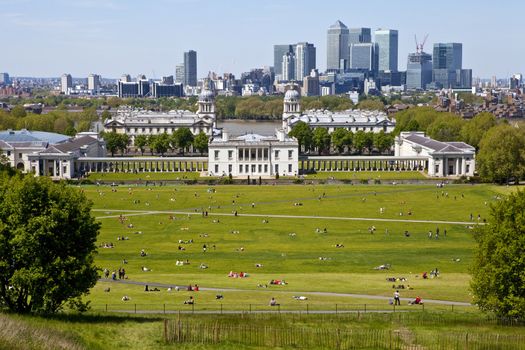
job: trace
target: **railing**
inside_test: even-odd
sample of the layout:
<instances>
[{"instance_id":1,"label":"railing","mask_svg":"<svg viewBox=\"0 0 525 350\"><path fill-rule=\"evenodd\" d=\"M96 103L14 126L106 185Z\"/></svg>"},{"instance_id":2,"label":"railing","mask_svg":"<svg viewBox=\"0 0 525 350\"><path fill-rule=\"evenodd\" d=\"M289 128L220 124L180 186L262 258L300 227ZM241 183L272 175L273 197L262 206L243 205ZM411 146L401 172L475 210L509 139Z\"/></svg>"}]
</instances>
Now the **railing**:
<instances>
[{"instance_id":1,"label":"railing","mask_svg":"<svg viewBox=\"0 0 525 350\"><path fill-rule=\"evenodd\" d=\"M436 333L425 333L418 335L404 329L355 329L343 328L279 327L264 325L259 326L213 323L199 323L172 319L164 321L164 341L169 344L178 343L221 344L219 343L238 344L271 348L277 347L340 349L440 349L467 349L471 350L484 349L525 349L525 336L483 333L474 333L462 332L443 334L436 337Z\"/></svg>"},{"instance_id":2,"label":"railing","mask_svg":"<svg viewBox=\"0 0 525 350\"><path fill-rule=\"evenodd\" d=\"M214 303L199 303L198 301L193 304L139 304L129 301L116 304L91 304L91 310L97 312L114 312L137 313L168 314L178 313L189 314L195 314L199 313L206 314L231 314L236 313L257 314L255 313L268 314L293 313L298 314L317 314L380 313L413 312L436 311L459 312L472 310L474 306L458 305L424 304L420 305L404 305L398 306L394 305L372 304L348 304L344 303L330 304L318 304L298 302L296 303L280 304L273 306L266 304L225 304L220 302Z\"/></svg>"}]
</instances>

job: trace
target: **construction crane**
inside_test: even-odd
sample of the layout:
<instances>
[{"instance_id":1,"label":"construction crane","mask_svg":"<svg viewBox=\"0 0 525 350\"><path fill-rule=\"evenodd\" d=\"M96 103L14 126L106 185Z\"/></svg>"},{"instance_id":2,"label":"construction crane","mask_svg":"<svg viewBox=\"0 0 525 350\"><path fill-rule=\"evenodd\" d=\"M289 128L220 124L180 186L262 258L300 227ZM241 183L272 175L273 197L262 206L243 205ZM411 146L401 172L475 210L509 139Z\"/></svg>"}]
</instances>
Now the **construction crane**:
<instances>
[{"instance_id":1,"label":"construction crane","mask_svg":"<svg viewBox=\"0 0 525 350\"><path fill-rule=\"evenodd\" d=\"M415 35L416 52L418 53L422 53L429 34L426 34L422 42L418 42L417 37L417 35Z\"/></svg>"}]
</instances>

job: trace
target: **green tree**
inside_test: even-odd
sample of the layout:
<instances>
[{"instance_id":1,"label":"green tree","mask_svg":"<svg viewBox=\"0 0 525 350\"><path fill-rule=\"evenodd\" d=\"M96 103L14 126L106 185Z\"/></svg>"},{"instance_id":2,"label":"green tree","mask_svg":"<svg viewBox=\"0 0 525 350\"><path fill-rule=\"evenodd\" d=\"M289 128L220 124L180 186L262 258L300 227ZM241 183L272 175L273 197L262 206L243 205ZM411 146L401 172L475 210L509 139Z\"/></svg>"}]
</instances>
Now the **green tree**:
<instances>
[{"instance_id":1,"label":"green tree","mask_svg":"<svg viewBox=\"0 0 525 350\"><path fill-rule=\"evenodd\" d=\"M183 155L186 149L187 150L192 143L193 143L194 137L191 131L187 128L183 127L178 129L174 132L172 136L173 138L173 142L181 151Z\"/></svg>"},{"instance_id":2,"label":"green tree","mask_svg":"<svg viewBox=\"0 0 525 350\"><path fill-rule=\"evenodd\" d=\"M523 176L525 168L525 134L522 130L506 124L501 124L492 128L488 131L480 142L477 159L478 170L481 177L487 181L499 183L507 183L513 179L519 180Z\"/></svg>"},{"instance_id":3,"label":"green tree","mask_svg":"<svg viewBox=\"0 0 525 350\"><path fill-rule=\"evenodd\" d=\"M361 130L359 130L354 134L353 141L353 145L355 150L360 154L362 154L364 149L366 148L367 137L365 132Z\"/></svg>"},{"instance_id":4,"label":"green tree","mask_svg":"<svg viewBox=\"0 0 525 350\"><path fill-rule=\"evenodd\" d=\"M106 149L111 152L111 156L114 156L117 151L121 149L122 143L122 138L119 136L122 134L118 134L115 132L103 132L102 136L106 142Z\"/></svg>"},{"instance_id":5,"label":"green tree","mask_svg":"<svg viewBox=\"0 0 525 350\"><path fill-rule=\"evenodd\" d=\"M340 154L344 152L344 150L347 145L347 139L349 132L349 131L343 128L337 128L331 135L331 142L333 147L337 149L337 150Z\"/></svg>"},{"instance_id":6,"label":"green tree","mask_svg":"<svg viewBox=\"0 0 525 350\"><path fill-rule=\"evenodd\" d=\"M384 104L381 100L375 99L366 99L358 103L357 107L358 109L367 110L377 110L381 111L384 110Z\"/></svg>"},{"instance_id":7,"label":"green tree","mask_svg":"<svg viewBox=\"0 0 525 350\"><path fill-rule=\"evenodd\" d=\"M171 141L169 136L166 132L161 134L155 135L150 136L150 148L163 156L170 148L170 141Z\"/></svg>"},{"instance_id":8,"label":"green tree","mask_svg":"<svg viewBox=\"0 0 525 350\"><path fill-rule=\"evenodd\" d=\"M519 191L509 195L506 199L493 204L490 217L487 225L477 227L474 236L478 246L471 270L472 276L471 287L474 297L474 303L478 305L481 310L493 312L498 316L504 318L509 317L521 319L525 318L525 283L524 279L525 263L524 255L525 247L525 192Z\"/></svg>"},{"instance_id":9,"label":"green tree","mask_svg":"<svg viewBox=\"0 0 525 350\"><path fill-rule=\"evenodd\" d=\"M202 155L203 153L208 151L208 144L209 140L207 135L203 132L200 132L199 134L195 136L193 143L194 148L198 150L201 154Z\"/></svg>"},{"instance_id":10,"label":"green tree","mask_svg":"<svg viewBox=\"0 0 525 350\"><path fill-rule=\"evenodd\" d=\"M317 149L319 154L320 154L328 150L329 150L330 144L331 139L327 129L322 127L318 127L314 129L313 134L313 143L314 145Z\"/></svg>"},{"instance_id":11,"label":"green tree","mask_svg":"<svg viewBox=\"0 0 525 350\"><path fill-rule=\"evenodd\" d=\"M299 150L304 149L305 153L310 149L312 142L313 135L311 129L307 123L300 121L294 125L292 129L289 133L289 136L296 138L298 142L299 146Z\"/></svg>"},{"instance_id":12,"label":"green tree","mask_svg":"<svg viewBox=\"0 0 525 350\"><path fill-rule=\"evenodd\" d=\"M82 308L86 306L80 300L95 284L98 278L94 260L96 249L95 243L100 226L91 215L91 204L81 192L64 184L53 184L48 178L28 176L24 177L15 176L10 178L4 176L0 181L0 258L0 305L16 312L55 313L67 303Z\"/></svg>"},{"instance_id":13,"label":"green tree","mask_svg":"<svg viewBox=\"0 0 525 350\"><path fill-rule=\"evenodd\" d=\"M11 111L11 116L15 117L16 118L22 118L26 117L27 113L25 109L22 105L16 105Z\"/></svg>"},{"instance_id":14,"label":"green tree","mask_svg":"<svg viewBox=\"0 0 525 350\"><path fill-rule=\"evenodd\" d=\"M488 130L497 124L495 116L491 113L486 112L482 112L469 121L464 124L461 130L461 139L468 144L473 146L477 149L479 148L479 144L481 140Z\"/></svg>"},{"instance_id":15,"label":"green tree","mask_svg":"<svg viewBox=\"0 0 525 350\"><path fill-rule=\"evenodd\" d=\"M456 141L460 140L460 133L464 122L462 118L453 114L446 113L442 113L429 125L426 131L427 135L432 138L436 140L443 141Z\"/></svg>"},{"instance_id":16,"label":"green tree","mask_svg":"<svg viewBox=\"0 0 525 350\"><path fill-rule=\"evenodd\" d=\"M386 151L390 150L393 144L393 139L392 135L385 133L382 129L379 133L373 134L374 138L373 139L373 144L376 149L381 153L383 153Z\"/></svg>"},{"instance_id":17,"label":"green tree","mask_svg":"<svg viewBox=\"0 0 525 350\"><path fill-rule=\"evenodd\" d=\"M145 148L148 144L148 139L146 135L138 135L135 137L134 144L141 152L141 155L143 155L145 150Z\"/></svg>"}]
</instances>

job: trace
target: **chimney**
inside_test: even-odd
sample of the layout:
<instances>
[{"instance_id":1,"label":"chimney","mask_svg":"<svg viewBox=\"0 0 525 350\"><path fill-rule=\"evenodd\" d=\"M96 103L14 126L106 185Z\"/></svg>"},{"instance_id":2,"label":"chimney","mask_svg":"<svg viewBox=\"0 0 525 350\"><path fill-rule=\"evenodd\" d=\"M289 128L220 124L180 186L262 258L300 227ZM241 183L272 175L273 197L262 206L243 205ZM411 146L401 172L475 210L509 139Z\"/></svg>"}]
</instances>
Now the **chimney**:
<instances>
[{"instance_id":1,"label":"chimney","mask_svg":"<svg viewBox=\"0 0 525 350\"><path fill-rule=\"evenodd\" d=\"M224 131L222 133L222 141L226 142L229 141L229 137L228 132Z\"/></svg>"}]
</instances>

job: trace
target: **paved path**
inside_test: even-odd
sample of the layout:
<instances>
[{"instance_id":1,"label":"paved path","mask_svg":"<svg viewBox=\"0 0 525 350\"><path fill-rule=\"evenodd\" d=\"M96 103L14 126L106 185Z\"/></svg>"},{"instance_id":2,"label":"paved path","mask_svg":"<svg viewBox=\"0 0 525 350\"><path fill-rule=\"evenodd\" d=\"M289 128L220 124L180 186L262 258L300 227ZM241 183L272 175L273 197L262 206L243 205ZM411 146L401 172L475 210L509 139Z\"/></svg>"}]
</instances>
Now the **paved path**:
<instances>
[{"instance_id":1,"label":"paved path","mask_svg":"<svg viewBox=\"0 0 525 350\"><path fill-rule=\"evenodd\" d=\"M303 294L323 296L345 297L366 299L375 300L384 300L386 301L392 299L391 297L363 294L344 293L326 292L318 292L314 291L308 292L303 291L301 292L285 290L277 291L272 288L271 293L289 293L299 295ZM135 285L164 288L172 287L173 288L178 287L185 290L188 287L182 285L151 282L145 282L126 280L99 279L100 282L118 283L122 284ZM228 291L235 292L271 292L268 290L253 290L230 288L199 287L199 290L206 291L224 292ZM471 304L463 302L431 299L425 299L424 302L431 304L449 305L460 306L471 306ZM408 301L406 302L413 300L413 298L401 298L401 300Z\"/></svg>"},{"instance_id":2,"label":"paved path","mask_svg":"<svg viewBox=\"0 0 525 350\"><path fill-rule=\"evenodd\" d=\"M238 217L249 217L272 218L306 219L311 219L357 221L391 222L425 223L432 224L447 224L470 225L483 225L486 223L482 223L459 221L427 220L396 219L380 218L345 217L323 216L288 215L270 214L247 214L243 213L238 215ZM125 213L129 216L132 215L157 215L161 214L178 215L195 215L202 216L202 212L176 211L155 211L133 210L124 210L116 209L112 210L104 209L92 209L92 211L99 212L104 212L109 214L105 216L95 217L96 219L113 218L119 217L121 215L109 215L114 212ZM233 217L233 214L229 213L217 213L209 212L207 216L226 216Z\"/></svg>"}]
</instances>

